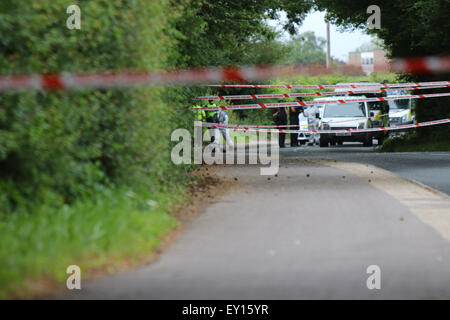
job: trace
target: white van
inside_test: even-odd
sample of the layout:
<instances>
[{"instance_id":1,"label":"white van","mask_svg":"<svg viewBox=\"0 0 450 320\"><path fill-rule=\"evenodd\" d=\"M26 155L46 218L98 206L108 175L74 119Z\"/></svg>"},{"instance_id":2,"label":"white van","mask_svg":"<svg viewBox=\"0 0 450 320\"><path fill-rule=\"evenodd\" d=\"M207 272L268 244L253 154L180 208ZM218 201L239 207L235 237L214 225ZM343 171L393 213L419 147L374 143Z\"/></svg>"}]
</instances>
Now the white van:
<instances>
[{"instance_id":1,"label":"white van","mask_svg":"<svg viewBox=\"0 0 450 320\"><path fill-rule=\"evenodd\" d=\"M371 102L366 102L369 108L369 112L374 114L371 119L371 124L373 128L380 127L389 127L390 123L389 118L389 112L390 104L386 101L373 101ZM382 85L381 83L373 82L359 82L355 83L336 83L344 87L336 88L335 92L350 91L361 91L366 90L371 91L375 91L380 89ZM367 92L369 93L353 94L346 94L346 97L351 96L358 96L363 95L368 98L381 97L387 96L384 92ZM378 145L381 145L385 139L389 136L389 132L385 131L379 131L373 133L373 138L377 139Z\"/></svg>"},{"instance_id":2,"label":"white van","mask_svg":"<svg viewBox=\"0 0 450 320\"><path fill-rule=\"evenodd\" d=\"M320 123L319 130L333 130L373 128L371 118L375 115L369 109L368 102L349 102L344 104L338 103L332 103L324 104L323 111ZM347 132L345 133L320 133L320 147L327 147L329 145L341 144L346 141L355 141L362 142L366 146L373 146L373 133L353 133ZM342 95L331 97L313 99L315 101L322 101L343 99ZM359 96L355 97L345 97L346 100L357 100L366 97L364 96Z\"/></svg>"},{"instance_id":3,"label":"white van","mask_svg":"<svg viewBox=\"0 0 450 320\"><path fill-rule=\"evenodd\" d=\"M412 99L402 99L398 100L388 100L389 106L389 117L390 125L395 126L414 123L415 117L413 111L412 103ZM406 95L408 91L404 90L400 91L387 91L387 96Z\"/></svg>"}]
</instances>

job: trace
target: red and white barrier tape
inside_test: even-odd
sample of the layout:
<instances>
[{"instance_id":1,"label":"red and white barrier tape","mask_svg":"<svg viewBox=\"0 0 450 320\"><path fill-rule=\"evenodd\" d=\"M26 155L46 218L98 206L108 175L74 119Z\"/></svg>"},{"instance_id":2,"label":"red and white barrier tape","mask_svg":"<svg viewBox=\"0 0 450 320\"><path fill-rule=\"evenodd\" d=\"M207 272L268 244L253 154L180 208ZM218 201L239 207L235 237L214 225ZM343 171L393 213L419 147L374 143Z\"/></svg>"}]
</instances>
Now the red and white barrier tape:
<instances>
[{"instance_id":1,"label":"red and white barrier tape","mask_svg":"<svg viewBox=\"0 0 450 320\"><path fill-rule=\"evenodd\" d=\"M240 127L262 128L282 128L295 127L299 127L299 125L262 125L242 124L233 124L233 126ZM394 114L403 112L405 110L399 110L401 111L396 111L384 114L380 114L370 118L371 120L372 121L377 120L376 117L380 117L393 115ZM352 118L350 119L331 121L327 123L331 124L340 123L360 120L360 118ZM215 125L217 123L207 122L203 122L203 123L211 125ZM314 126L314 124L310 124L307 126Z\"/></svg>"},{"instance_id":2,"label":"red and white barrier tape","mask_svg":"<svg viewBox=\"0 0 450 320\"><path fill-rule=\"evenodd\" d=\"M345 91L323 92L301 93L294 93L272 94L241 95L214 96L202 96L195 98L202 100L234 100L257 99L280 98L307 97L312 96L331 96L338 95L355 94L374 93L378 93L392 91L415 90L435 89L442 88L446 88L450 87L450 84L446 85L440 86L422 86L418 87L396 88L384 89L382 88L374 90L361 90Z\"/></svg>"},{"instance_id":3,"label":"red and white barrier tape","mask_svg":"<svg viewBox=\"0 0 450 320\"><path fill-rule=\"evenodd\" d=\"M394 59L391 65L391 70L395 72L402 72L418 74L423 74L442 73L450 71L450 56L445 57L431 56L429 57L417 57L398 59Z\"/></svg>"},{"instance_id":4,"label":"red and white barrier tape","mask_svg":"<svg viewBox=\"0 0 450 320\"><path fill-rule=\"evenodd\" d=\"M237 81L241 82L257 80L262 80L282 76L291 76L299 74L318 74L334 72L345 74L351 74L360 73L361 69L346 65L340 66L329 70L323 67L298 65L288 66L278 66L273 66L237 67L225 67L221 68L213 67L197 69L156 72L149 71L139 72L134 71L87 74L69 74L69 73L18 75L0 75L0 92L23 90L71 90L124 88L151 85L176 85Z\"/></svg>"},{"instance_id":5,"label":"red and white barrier tape","mask_svg":"<svg viewBox=\"0 0 450 320\"><path fill-rule=\"evenodd\" d=\"M295 127L299 127L299 125L247 125L241 124L243 125L237 124L239 125L234 124L229 126L233 126L233 128L284 128ZM212 126L216 125L216 123L206 122L201 122L204 124L210 125ZM307 125L310 126L315 126L313 125ZM350 120L345 120L348 121L352 121Z\"/></svg>"},{"instance_id":6,"label":"red and white barrier tape","mask_svg":"<svg viewBox=\"0 0 450 320\"><path fill-rule=\"evenodd\" d=\"M339 65L328 68L319 65L295 65L285 66L275 65L273 66L242 66L220 68L212 67L207 68L156 72L152 71L136 72L132 71L124 72L114 72L87 74L70 74L66 73L46 74L14 75L0 75L0 92L23 90L70 90L123 88L148 85L174 85L237 81L241 82L299 75L316 75L336 73L345 74L362 74L362 68L349 65ZM424 58L411 58L394 60L393 69L398 72L429 73L450 72L450 57L426 57ZM305 87L293 86L292 88L316 88L321 89L326 88L317 86L311 87ZM434 82L434 85L450 84L447 80L443 82ZM268 86L249 85L245 87L266 87ZM272 86L280 88L291 88L287 86ZM414 82L411 86L421 86ZM382 85L387 88L391 86Z\"/></svg>"},{"instance_id":7,"label":"red and white barrier tape","mask_svg":"<svg viewBox=\"0 0 450 320\"><path fill-rule=\"evenodd\" d=\"M231 126L238 128L279 128L298 127L300 126L298 125L255 125L237 124L228 125ZM201 122L204 124L213 126L217 124L216 123L206 122Z\"/></svg>"},{"instance_id":8,"label":"red and white barrier tape","mask_svg":"<svg viewBox=\"0 0 450 320\"><path fill-rule=\"evenodd\" d=\"M429 82L407 83L377 84L365 84L361 83L348 85L349 84L327 85L294 85L296 84L288 85L270 85L248 84L221 84L207 85L211 87L234 88L272 88L295 89L324 89L347 88L371 87L374 88L397 88L402 87L402 89L409 87L415 87L442 86L449 85L450 81L437 81L435 82Z\"/></svg>"},{"instance_id":9,"label":"red and white barrier tape","mask_svg":"<svg viewBox=\"0 0 450 320\"><path fill-rule=\"evenodd\" d=\"M213 81L228 81L240 79L233 72L225 70L211 68L206 70L192 70L168 72L129 72L109 73L87 74L74 74L24 75L0 76L0 92L24 90L46 90L50 91L57 90L107 89L124 88L150 85L179 84L192 84Z\"/></svg>"},{"instance_id":10,"label":"red and white barrier tape","mask_svg":"<svg viewBox=\"0 0 450 320\"><path fill-rule=\"evenodd\" d=\"M243 127L239 125L228 124L226 125L222 124L208 123L202 123L202 126L212 128L223 128L235 130L246 131L264 132L271 133L317 133L321 134L326 133L359 133L370 132L389 131L409 129L413 128L430 126L443 124L450 123L450 118L446 118L448 119L443 119L425 122L391 127L381 127L362 129L353 129L331 130L305 130L267 129L263 129L251 127Z\"/></svg>"},{"instance_id":11,"label":"red and white barrier tape","mask_svg":"<svg viewBox=\"0 0 450 320\"><path fill-rule=\"evenodd\" d=\"M297 106L320 105L334 103L345 104L343 103L362 102L366 102L387 101L392 100L413 99L430 98L439 97L450 96L450 93L437 93L435 94L409 95L400 95L384 97L363 98L355 99L347 99L344 97L341 99L328 100L320 101L302 101L298 102L298 101L282 103L268 103L237 105L231 105L211 107L193 108L192 107L192 111L207 110L220 110L218 109L227 110L238 110L261 109Z\"/></svg>"}]
</instances>

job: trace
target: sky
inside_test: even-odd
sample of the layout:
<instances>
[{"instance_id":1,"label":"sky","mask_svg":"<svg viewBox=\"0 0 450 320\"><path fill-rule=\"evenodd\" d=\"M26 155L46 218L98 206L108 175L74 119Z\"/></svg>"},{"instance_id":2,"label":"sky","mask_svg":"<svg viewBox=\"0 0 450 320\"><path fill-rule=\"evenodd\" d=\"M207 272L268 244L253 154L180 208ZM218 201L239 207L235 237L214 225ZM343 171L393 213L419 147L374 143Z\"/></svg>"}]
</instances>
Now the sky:
<instances>
[{"instance_id":1,"label":"sky","mask_svg":"<svg viewBox=\"0 0 450 320\"><path fill-rule=\"evenodd\" d=\"M347 31L342 33L338 31L336 25L330 24L330 31L331 56L339 59L348 62L348 53L353 51L361 45L368 42L372 39L371 36L365 34L359 30L351 32ZM324 20L325 12L314 11L308 14L300 28L298 29L300 34L307 31L313 31L316 36L326 38L326 24ZM279 21L273 20L268 22L271 26L275 26L279 31L281 28L276 27ZM280 15L280 20L282 21L286 19L286 15L282 12ZM283 38L289 39L287 33Z\"/></svg>"}]
</instances>

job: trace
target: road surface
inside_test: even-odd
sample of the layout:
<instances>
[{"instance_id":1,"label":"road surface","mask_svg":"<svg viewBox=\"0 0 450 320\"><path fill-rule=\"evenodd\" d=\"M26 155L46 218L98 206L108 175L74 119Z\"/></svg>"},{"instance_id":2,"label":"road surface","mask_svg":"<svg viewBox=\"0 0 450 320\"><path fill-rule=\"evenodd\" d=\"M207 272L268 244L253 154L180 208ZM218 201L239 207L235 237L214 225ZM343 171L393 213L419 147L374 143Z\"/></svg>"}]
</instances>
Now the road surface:
<instances>
[{"instance_id":1,"label":"road surface","mask_svg":"<svg viewBox=\"0 0 450 320\"><path fill-rule=\"evenodd\" d=\"M233 181L237 178L236 186L224 194L218 195L216 202L186 226L185 230L157 261L140 269L106 277L95 282L82 284L82 290L69 292L62 297L70 299L326 299L450 299L450 201L448 197L386 171L369 165L337 161L327 161L285 157L281 162L278 177L260 176L259 166L239 165L220 166L218 173L223 179ZM367 280L371 275L366 270L372 266L380 267L380 289L368 289ZM340 156L354 160L355 155L361 158L378 155L356 149ZM285 150L282 154L299 157L293 150ZM331 149L320 156L330 158Z\"/></svg>"},{"instance_id":2,"label":"road surface","mask_svg":"<svg viewBox=\"0 0 450 320\"><path fill-rule=\"evenodd\" d=\"M449 195L450 195L450 152L413 152L391 153L377 153L374 148L367 148L363 147L358 143L343 143L345 145L326 148L320 148L316 146L302 146L298 148L289 148L281 149L280 154L290 157L309 158L318 158L333 159L343 161L348 161L371 164L393 172L403 177L417 181Z\"/></svg>"}]
</instances>

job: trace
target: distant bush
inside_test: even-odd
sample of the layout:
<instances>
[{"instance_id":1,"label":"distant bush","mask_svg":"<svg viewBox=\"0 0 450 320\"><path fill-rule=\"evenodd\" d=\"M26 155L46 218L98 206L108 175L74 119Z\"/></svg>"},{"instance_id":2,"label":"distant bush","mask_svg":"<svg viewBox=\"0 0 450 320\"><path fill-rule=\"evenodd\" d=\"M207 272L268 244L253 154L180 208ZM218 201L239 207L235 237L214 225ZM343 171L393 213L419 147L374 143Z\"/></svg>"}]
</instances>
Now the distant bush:
<instances>
[{"instance_id":1,"label":"distant bush","mask_svg":"<svg viewBox=\"0 0 450 320\"><path fill-rule=\"evenodd\" d=\"M442 129L428 134L428 135L423 132L424 128L419 128L407 131L407 134L386 139L379 150L382 152L415 152L438 151L450 151L450 143L449 136L442 134L445 124Z\"/></svg>"}]
</instances>

